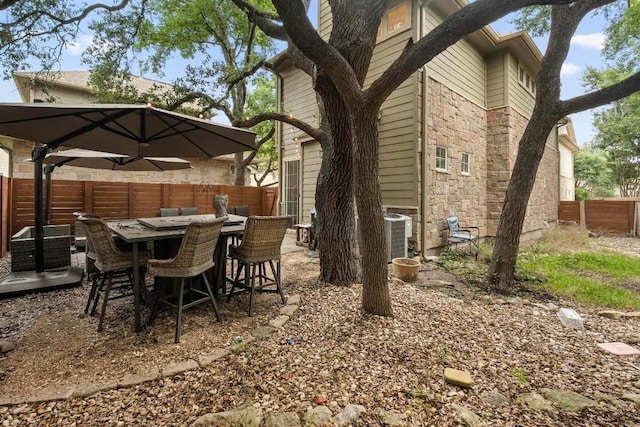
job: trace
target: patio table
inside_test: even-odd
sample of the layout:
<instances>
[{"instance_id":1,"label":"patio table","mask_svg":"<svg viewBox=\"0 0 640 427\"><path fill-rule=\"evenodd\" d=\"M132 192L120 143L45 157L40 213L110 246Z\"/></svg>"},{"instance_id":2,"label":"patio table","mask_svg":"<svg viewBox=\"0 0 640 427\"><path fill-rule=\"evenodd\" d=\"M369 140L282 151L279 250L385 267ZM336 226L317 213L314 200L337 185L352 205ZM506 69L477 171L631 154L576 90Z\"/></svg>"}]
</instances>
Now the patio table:
<instances>
[{"instance_id":1,"label":"patio table","mask_svg":"<svg viewBox=\"0 0 640 427\"><path fill-rule=\"evenodd\" d=\"M188 224L195 221L204 221L214 219L216 215L191 215L179 217L165 217L130 219L119 221L107 221L108 226L114 234L125 242L132 244L133 266L139 266L139 244L152 241L172 239L183 236ZM242 234L246 218L235 215L229 215L229 225L224 225L214 253L215 266L214 271L215 286L217 295L222 291L226 291L226 262L227 240L228 236ZM135 331L139 333L142 329L140 315L140 289L141 284L140 269L134 267L133 276L134 310ZM172 219L175 221L167 221Z\"/></svg>"}]
</instances>

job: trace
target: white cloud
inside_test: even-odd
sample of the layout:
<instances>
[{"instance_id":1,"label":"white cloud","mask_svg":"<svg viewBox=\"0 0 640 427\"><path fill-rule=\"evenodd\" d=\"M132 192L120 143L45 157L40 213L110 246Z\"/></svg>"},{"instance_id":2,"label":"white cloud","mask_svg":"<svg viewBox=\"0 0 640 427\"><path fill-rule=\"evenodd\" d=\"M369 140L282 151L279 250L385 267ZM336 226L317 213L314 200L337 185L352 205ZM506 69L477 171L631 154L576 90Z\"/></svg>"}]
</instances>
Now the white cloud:
<instances>
[{"instance_id":1,"label":"white cloud","mask_svg":"<svg viewBox=\"0 0 640 427\"><path fill-rule=\"evenodd\" d=\"M65 50L69 55L74 56L79 56L83 53L85 49L92 45L93 41L93 37L89 35L84 35L71 42L65 43Z\"/></svg>"},{"instance_id":2,"label":"white cloud","mask_svg":"<svg viewBox=\"0 0 640 427\"><path fill-rule=\"evenodd\" d=\"M590 34L580 34L573 36L571 40L571 44L583 47L588 48L599 50L603 49L606 37L603 33L592 33Z\"/></svg>"},{"instance_id":3,"label":"white cloud","mask_svg":"<svg viewBox=\"0 0 640 427\"><path fill-rule=\"evenodd\" d=\"M574 64L569 63L565 63L562 65L561 72L561 76L568 76L576 74L581 70L581 66Z\"/></svg>"}]
</instances>

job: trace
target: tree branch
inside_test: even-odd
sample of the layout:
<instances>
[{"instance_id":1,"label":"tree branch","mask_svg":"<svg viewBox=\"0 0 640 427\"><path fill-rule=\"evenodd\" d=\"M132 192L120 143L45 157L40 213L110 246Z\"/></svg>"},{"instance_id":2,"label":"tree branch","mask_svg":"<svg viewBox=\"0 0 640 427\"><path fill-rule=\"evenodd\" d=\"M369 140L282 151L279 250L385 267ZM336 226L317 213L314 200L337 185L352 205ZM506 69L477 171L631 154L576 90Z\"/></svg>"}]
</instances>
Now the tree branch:
<instances>
[{"instance_id":1,"label":"tree branch","mask_svg":"<svg viewBox=\"0 0 640 427\"><path fill-rule=\"evenodd\" d=\"M17 3L20 0L3 0L1 1L0 2L0 10L4 10L7 9Z\"/></svg>"},{"instance_id":2,"label":"tree branch","mask_svg":"<svg viewBox=\"0 0 640 427\"><path fill-rule=\"evenodd\" d=\"M249 20L259 26L264 33L273 38L284 41L288 40L287 34L283 26L274 23L274 21L279 22L280 20L279 16L271 14L257 8L245 0L232 0L234 4L246 13Z\"/></svg>"},{"instance_id":3,"label":"tree branch","mask_svg":"<svg viewBox=\"0 0 640 427\"><path fill-rule=\"evenodd\" d=\"M319 140L323 137L322 132L318 129L301 120L294 118L293 116L281 113L271 112L264 112L266 113L261 113L245 120L237 120L232 122L232 126L243 127L251 127L259 123L269 120L274 120L290 124L304 132L314 139Z\"/></svg>"},{"instance_id":4,"label":"tree branch","mask_svg":"<svg viewBox=\"0 0 640 427\"><path fill-rule=\"evenodd\" d=\"M624 80L610 86L568 100L560 101L560 108L563 116L583 111L604 105L640 91L640 71Z\"/></svg>"},{"instance_id":5,"label":"tree branch","mask_svg":"<svg viewBox=\"0 0 640 427\"><path fill-rule=\"evenodd\" d=\"M4 26L16 26L33 17L39 19L44 16L49 18L51 20L58 23L54 28L58 28L62 26L81 21L94 11L98 9L103 9L110 12L118 11L124 8L129 4L130 0L123 0L114 6L110 6L105 4L99 3L86 7L80 14L70 18L63 19L45 10L38 10L22 16L18 20L1 24ZM8 1L3 1L0 5L0 10L5 9L18 2L15 0L10 0ZM4 7L6 2L8 6Z\"/></svg>"},{"instance_id":6,"label":"tree branch","mask_svg":"<svg viewBox=\"0 0 640 427\"><path fill-rule=\"evenodd\" d=\"M318 67L323 69L329 76L343 96L344 102L359 105L361 101L358 96L359 92L354 91L354 88L360 88L359 82L348 61L340 54L338 50L322 39L307 17L305 8L301 1L278 0L272 0L283 22L284 27L290 39L295 46Z\"/></svg>"},{"instance_id":7,"label":"tree branch","mask_svg":"<svg viewBox=\"0 0 640 427\"><path fill-rule=\"evenodd\" d=\"M393 91L398 86L422 66L430 61L436 56L463 38L511 12L521 9L528 6L550 4L571 4L573 0L477 0L452 14L428 34L415 43L406 46L402 53L364 93L365 103L372 103L378 107ZM607 0L611 2L615 0Z\"/></svg>"}]
</instances>

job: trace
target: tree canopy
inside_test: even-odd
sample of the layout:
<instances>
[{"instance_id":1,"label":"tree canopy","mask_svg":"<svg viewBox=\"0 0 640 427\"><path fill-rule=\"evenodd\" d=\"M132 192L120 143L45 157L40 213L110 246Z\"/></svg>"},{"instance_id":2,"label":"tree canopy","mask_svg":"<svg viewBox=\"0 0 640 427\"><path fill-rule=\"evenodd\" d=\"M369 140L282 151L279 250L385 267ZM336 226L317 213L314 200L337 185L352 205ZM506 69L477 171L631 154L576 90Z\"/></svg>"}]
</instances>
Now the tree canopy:
<instances>
[{"instance_id":1,"label":"tree canopy","mask_svg":"<svg viewBox=\"0 0 640 427\"><path fill-rule=\"evenodd\" d=\"M587 145L574 154L574 173L576 190L583 189L586 193L592 197L610 197L614 195L614 190L616 186L612 171L609 166L609 160L605 152L595 147Z\"/></svg>"}]
</instances>

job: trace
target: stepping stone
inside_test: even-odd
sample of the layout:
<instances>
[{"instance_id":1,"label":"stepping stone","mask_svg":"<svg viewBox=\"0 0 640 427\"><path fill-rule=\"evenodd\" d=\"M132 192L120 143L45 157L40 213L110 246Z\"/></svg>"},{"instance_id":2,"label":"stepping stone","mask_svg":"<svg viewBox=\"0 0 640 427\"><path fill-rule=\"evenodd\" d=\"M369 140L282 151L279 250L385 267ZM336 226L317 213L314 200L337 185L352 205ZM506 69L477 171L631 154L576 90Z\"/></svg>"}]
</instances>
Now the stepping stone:
<instances>
[{"instance_id":1,"label":"stepping stone","mask_svg":"<svg viewBox=\"0 0 640 427\"><path fill-rule=\"evenodd\" d=\"M445 380L447 383L455 385L466 388L471 388L473 381L471 377L469 372L465 371L458 370L450 368L445 368L444 373Z\"/></svg>"},{"instance_id":2,"label":"stepping stone","mask_svg":"<svg viewBox=\"0 0 640 427\"><path fill-rule=\"evenodd\" d=\"M640 354L640 350L621 342L614 342L610 343L598 343L597 345L601 348L610 353L617 355L635 355Z\"/></svg>"}]
</instances>

